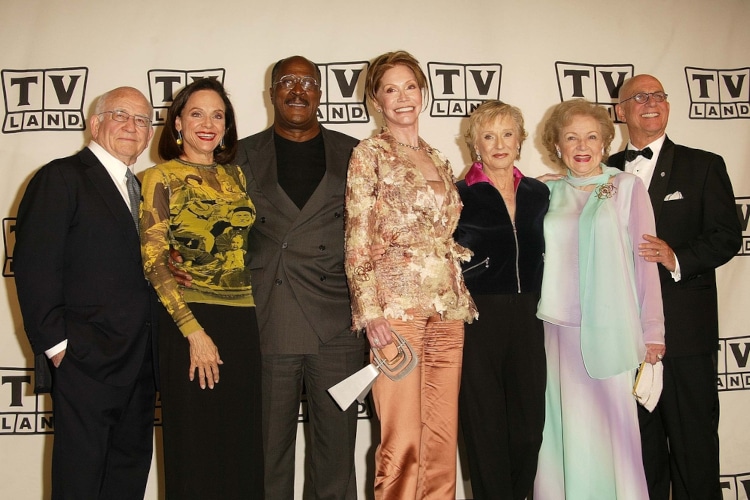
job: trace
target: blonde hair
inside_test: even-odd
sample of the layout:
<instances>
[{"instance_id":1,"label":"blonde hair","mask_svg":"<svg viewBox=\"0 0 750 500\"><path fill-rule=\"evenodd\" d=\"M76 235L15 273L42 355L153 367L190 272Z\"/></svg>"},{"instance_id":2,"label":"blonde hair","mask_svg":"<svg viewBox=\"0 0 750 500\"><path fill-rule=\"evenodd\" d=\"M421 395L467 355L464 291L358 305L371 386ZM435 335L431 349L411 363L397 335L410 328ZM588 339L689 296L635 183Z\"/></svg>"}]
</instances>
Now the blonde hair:
<instances>
[{"instance_id":1,"label":"blonde hair","mask_svg":"<svg viewBox=\"0 0 750 500\"><path fill-rule=\"evenodd\" d=\"M607 110L603 107L592 103L584 99L573 99L560 103L554 107L552 113L545 123L542 138L542 142L552 161L559 166L565 166L557 154L557 145L561 138L560 136L562 128L569 124L575 116L586 116L594 118L598 123L603 142L603 150L602 161L606 162L609 155L610 147L615 135L614 124Z\"/></svg>"},{"instance_id":2,"label":"blonde hair","mask_svg":"<svg viewBox=\"0 0 750 500\"><path fill-rule=\"evenodd\" d=\"M464 138L472 156L472 159L476 161L475 145L478 131L481 126L491 122L499 118L510 116L514 122L516 129L519 145L518 160L520 157L520 150L523 143L527 137L527 133L524 127L524 119L520 109L516 107L498 100L491 100L483 103L474 110L470 117L468 127L464 135Z\"/></svg>"}]
</instances>

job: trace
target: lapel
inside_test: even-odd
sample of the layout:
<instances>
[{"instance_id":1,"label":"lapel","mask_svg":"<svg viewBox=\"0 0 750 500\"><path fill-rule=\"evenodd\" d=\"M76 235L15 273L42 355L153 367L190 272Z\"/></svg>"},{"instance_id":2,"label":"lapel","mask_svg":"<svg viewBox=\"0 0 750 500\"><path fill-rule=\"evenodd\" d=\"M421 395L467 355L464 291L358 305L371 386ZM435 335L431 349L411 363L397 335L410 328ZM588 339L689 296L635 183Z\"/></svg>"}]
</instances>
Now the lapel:
<instances>
[{"instance_id":1,"label":"lapel","mask_svg":"<svg viewBox=\"0 0 750 500\"><path fill-rule=\"evenodd\" d=\"M273 128L267 129L257 143L257 149L248 153L248 162L259 189L267 200L288 219L294 221L293 227L300 224L319 213L331 198L344 192L345 175L349 151L344 151L336 145L336 141L329 139L330 133L321 126L321 133L323 137L326 161L326 172L318 186L301 211L278 184L278 179L276 155Z\"/></svg>"},{"instance_id":2,"label":"lapel","mask_svg":"<svg viewBox=\"0 0 750 500\"><path fill-rule=\"evenodd\" d=\"M326 171L320 183L303 208L297 223L300 223L317 214L327 205L330 199L338 195L342 197L343 203L343 195L345 188L345 174L348 163L350 151L346 151L342 152L337 146L336 141L330 138L330 134L326 129L321 126L321 133L323 138L325 153Z\"/></svg>"},{"instance_id":3,"label":"lapel","mask_svg":"<svg viewBox=\"0 0 750 500\"><path fill-rule=\"evenodd\" d=\"M258 188L266 199L280 212L286 217L292 220L296 219L299 213L299 209L278 184L278 176L273 127L263 132L257 143L257 149L248 152L248 164L258 185Z\"/></svg>"},{"instance_id":4,"label":"lapel","mask_svg":"<svg viewBox=\"0 0 750 500\"><path fill-rule=\"evenodd\" d=\"M674 143L666 136L665 140L661 149L648 190L654 212L654 218L658 226L659 218L663 205L672 171L674 156Z\"/></svg>"},{"instance_id":5,"label":"lapel","mask_svg":"<svg viewBox=\"0 0 750 500\"><path fill-rule=\"evenodd\" d=\"M624 154L624 150L609 157L606 163L609 166L617 168L624 171L624 161L625 163Z\"/></svg>"},{"instance_id":6,"label":"lapel","mask_svg":"<svg viewBox=\"0 0 750 500\"><path fill-rule=\"evenodd\" d=\"M654 214L655 221L658 222L666 194L672 170L674 155L674 144L667 136L660 151L648 191ZM609 165L624 171L625 157L623 150L610 158Z\"/></svg>"},{"instance_id":7,"label":"lapel","mask_svg":"<svg viewBox=\"0 0 750 500\"><path fill-rule=\"evenodd\" d=\"M92 152L87 147L79 153L82 163L89 167L85 170L85 174L97 191L115 221L125 240L128 244L135 243L132 247L138 250L138 258L140 258L140 242L137 231L135 227L131 213L120 192L113 182L111 177L105 168Z\"/></svg>"}]
</instances>

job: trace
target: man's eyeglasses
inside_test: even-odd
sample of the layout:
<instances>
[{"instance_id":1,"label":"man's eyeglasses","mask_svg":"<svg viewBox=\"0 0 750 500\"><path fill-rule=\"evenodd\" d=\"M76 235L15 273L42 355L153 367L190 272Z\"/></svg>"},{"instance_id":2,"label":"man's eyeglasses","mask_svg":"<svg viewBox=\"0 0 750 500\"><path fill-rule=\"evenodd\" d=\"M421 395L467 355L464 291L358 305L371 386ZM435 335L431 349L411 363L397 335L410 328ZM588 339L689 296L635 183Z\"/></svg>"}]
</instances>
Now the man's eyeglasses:
<instances>
[{"instance_id":1,"label":"man's eyeglasses","mask_svg":"<svg viewBox=\"0 0 750 500\"><path fill-rule=\"evenodd\" d=\"M620 104L632 99L636 102L640 104L644 104L648 102L650 98L653 98L655 102L663 102L667 99L668 95L665 93L660 91L658 92L651 92L653 93L643 92L637 93L630 97L621 101L620 100Z\"/></svg>"},{"instance_id":2,"label":"man's eyeglasses","mask_svg":"<svg viewBox=\"0 0 750 500\"><path fill-rule=\"evenodd\" d=\"M274 86L281 84L285 88L288 90L292 90L299 83L301 87L304 91L308 91L318 87L319 85L317 80L309 76L301 77L294 75L283 75L278 81L274 83Z\"/></svg>"},{"instance_id":3,"label":"man's eyeglasses","mask_svg":"<svg viewBox=\"0 0 750 500\"><path fill-rule=\"evenodd\" d=\"M145 128L151 126L151 121L148 117L141 115L132 115L122 110L113 110L111 111L106 111L99 113L99 115L107 113L110 113L113 120L119 122L127 122L130 118L132 116L136 126Z\"/></svg>"}]
</instances>

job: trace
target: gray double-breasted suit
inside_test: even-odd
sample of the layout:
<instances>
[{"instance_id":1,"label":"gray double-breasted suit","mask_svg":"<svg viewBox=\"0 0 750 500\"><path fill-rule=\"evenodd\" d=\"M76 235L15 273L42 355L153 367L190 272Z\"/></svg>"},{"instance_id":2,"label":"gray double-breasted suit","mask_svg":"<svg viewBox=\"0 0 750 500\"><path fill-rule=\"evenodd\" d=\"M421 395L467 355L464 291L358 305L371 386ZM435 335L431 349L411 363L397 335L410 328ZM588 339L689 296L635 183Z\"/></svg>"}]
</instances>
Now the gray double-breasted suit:
<instances>
[{"instance_id":1,"label":"gray double-breasted suit","mask_svg":"<svg viewBox=\"0 0 750 500\"><path fill-rule=\"evenodd\" d=\"M263 367L263 423L267 498L280 499L293 498L294 450L298 421L299 399L304 381L312 439L308 440L310 487L315 498L357 498L353 459L357 420L357 405L342 413L325 390L360 369L364 359L364 340L351 331L351 314L348 289L344 269L344 195L349 157L358 140L321 127L325 151L326 172L317 188L302 209L298 208L278 183L276 152L273 127L241 140L237 160L246 176L249 195L257 209L257 218L249 236L250 264L260 332Z\"/></svg>"}]
</instances>

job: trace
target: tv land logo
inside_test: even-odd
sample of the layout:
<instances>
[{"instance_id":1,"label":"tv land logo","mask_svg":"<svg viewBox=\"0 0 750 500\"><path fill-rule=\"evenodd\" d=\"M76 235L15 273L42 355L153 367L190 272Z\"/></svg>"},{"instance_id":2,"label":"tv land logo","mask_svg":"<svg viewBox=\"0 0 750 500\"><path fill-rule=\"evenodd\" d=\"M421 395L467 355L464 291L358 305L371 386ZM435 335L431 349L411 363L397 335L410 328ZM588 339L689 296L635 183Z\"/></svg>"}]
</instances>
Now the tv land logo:
<instances>
[{"instance_id":1,"label":"tv land logo","mask_svg":"<svg viewBox=\"0 0 750 500\"><path fill-rule=\"evenodd\" d=\"M321 101L318 110L318 121L323 124L366 123L370 120L364 95L364 81L369 63L365 61L356 61L354 62L343 62L321 63L317 64L321 74Z\"/></svg>"},{"instance_id":2,"label":"tv land logo","mask_svg":"<svg viewBox=\"0 0 750 500\"><path fill-rule=\"evenodd\" d=\"M743 234L742 245L737 255L740 256L750 256L750 233L748 230L748 222L750 222L750 196L746 197L735 197L737 214L741 224Z\"/></svg>"},{"instance_id":3,"label":"tv land logo","mask_svg":"<svg viewBox=\"0 0 750 500\"><path fill-rule=\"evenodd\" d=\"M750 336L723 339L719 339L718 354L718 376L717 385L720 392L727 391L750 390L750 367L748 362L750 357Z\"/></svg>"},{"instance_id":4,"label":"tv land logo","mask_svg":"<svg viewBox=\"0 0 750 500\"><path fill-rule=\"evenodd\" d=\"M0 367L0 435L49 434L54 433L54 419L52 409L52 400L49 394L33 394L33 387L34 370L30 368ZM154 425L161 426L161 401L157 398L155 402Z\"/></svg>"},{"instance_id":5,"label":"tv land logo","mask_svg":"<svg viewBox=\"0 0 750 500\"><path fill-rule=\"evenodd\" d=\"M430 117L468 117L483 101L499 99L502 75L502 65L494 63L484 64L467 64L428 62L428 76L431 92L431 98Z\"/></svg>"},{"instance_id":6,"label":"tv land logo","mask_svg":"<svg viewBox=\"0 0 750 500\"><path fill-rule=\"evenodd\" d=\"M15 70L2 70L1 72L5 110L2 132L7 134L12 133L47 130L64 131L78 131L86 129L83 108L89 68L83 67Z\"/></svg>"},{"instance_id":7,"label":"tv land logo","mask_svg":"<svg viewBox=\"0 0 750 500\"><path fill-rule=\"evenodd\" d=\"M169 107L172 103L176 94L184 87L190 83L202 78L213 78L224 84L225 69L221 68L216 69L189 70L178 70L156 69L148 70L149 97L151 104L154 109L153 125L164 125Z\"/></svg>"},{"instance_id":8,"label":"tv land logo","mask_svg":"<svg viewBox=\"0 0 750 500\"><path fill-rule=\"evenodd\" d=\"M634 66L630 64L595 65L591 64L556 61L555 66L561 102L576 98L583 98L606 108L614 121L618 122L613 106L619 101L619 91L625 81L634 75Z\"/></svg>"},{"instance_id":9,"label":"tv land logo","mask_svg":"<svg viewBox=\"0 0 750 500\"><path fill-rule=\"evenodd\" d=\"M746 500L750 499L750 472L746 472L744 473L729 475L720 475L720 484L722 492L722 500Z\"/></svg>"},{"instance_id":10,"label":"tv land logo","mask_svg":"<svg viewBox=\"0 0 750 500\"><path fill-rule=\"evenodd\" d=\"M52 414L50 395L37 395L32 392L33 369L17 368L0 368L0 435L37 434L51 434L54 429L54 420Z\"/></svg>"},{"instance_id":11,"label":"tv land logo","mask_svg":"<svg viewBox=\"0 0 750 500\"><path fill-rule=\"evenodd\" d=\"M686 67L685 70L687 85L690 97L690 106L689 119L710 119L725 120L729 119L750 118L750 68L726 69L727 70Z\"/></svg>"}]
</instances>

